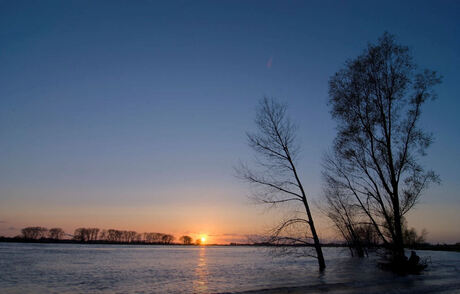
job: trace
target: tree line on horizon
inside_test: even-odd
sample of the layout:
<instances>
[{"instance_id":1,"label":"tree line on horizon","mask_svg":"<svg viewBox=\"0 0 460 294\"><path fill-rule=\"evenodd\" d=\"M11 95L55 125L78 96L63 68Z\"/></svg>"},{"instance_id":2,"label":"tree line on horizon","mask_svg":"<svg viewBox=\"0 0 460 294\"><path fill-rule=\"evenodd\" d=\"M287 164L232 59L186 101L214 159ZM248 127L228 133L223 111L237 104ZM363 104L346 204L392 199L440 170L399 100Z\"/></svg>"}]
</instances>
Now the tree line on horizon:
<instances>
[{"instance_id":1,"label":"tree line on horizon","mask_svg":"<svg viewBox=\"0 0 460 294\"><path fill-rule=\"evenodd\" d=\"M25 227L21 231L21 235L14 237L26 240L71 240L84 243L96 242L131 243L159 244L168 245L172 244L193 245L201 245L201 240L197 239L193 243L193 238L187 235L183 235L178 239L179 243L174 243L175 239L174 235L168 234L151 232L139 233L132 231L111 229L87 228L82 227L75 229L73 236L68 234L61 228L57 227L49 229L38 226ZM356 228L356 235L365 248L371 248L379 246L379 240L377 235L370 225L364 225ZM412 247L419 245L427 244L426 239L427 231L423 230L420 234L413 228L408 228L404 227L404 242L405 246ZM343 235L346 243L351 249L353 248L352 240L347 239L347 235ZM253 244L280 245L276 242L264 242L262 239L262 242L256 242ZM354 250L351 251L351 255L354 255ZM65 238L66 236L71 238Z\"/></svg>"},{"instance_id":2,"label":"tree line on horizon","mask_svg":"<svg viewBox=\"0 0 460 294\"><path fill-rule=\"evenodd\" d=\"M98 228L88 228L82 227L75 229L73 236L65 233L63 229L58 227L49 229L38 226L30 226L22 229L20 238L27 240L41 240L45 239L52 240L71 240L84 243L98 242L119 243L133 243L156 244L168 245L172 244L193 245L193 244L200 245L202 240L198 239L193 243L192 237L185 235L182 236L178 239L179 243L174 243L175 239L173 235L164 233L150 232L139 233L135 231L121 230L114 229L102 230ZM65 238L66 236L71 238Z\"/></svg>"}]
</instances>

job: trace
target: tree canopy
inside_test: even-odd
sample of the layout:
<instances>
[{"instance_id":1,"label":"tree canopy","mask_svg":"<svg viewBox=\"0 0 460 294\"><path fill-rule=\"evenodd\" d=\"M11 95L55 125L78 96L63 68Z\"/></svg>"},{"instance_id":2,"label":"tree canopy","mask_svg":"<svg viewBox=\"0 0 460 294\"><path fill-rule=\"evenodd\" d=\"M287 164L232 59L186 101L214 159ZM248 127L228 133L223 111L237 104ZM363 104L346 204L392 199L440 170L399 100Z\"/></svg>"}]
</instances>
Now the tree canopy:
<instances>
[{"instance_id":1,"label":"tree canopy","mask_svg":"<svg viewBox=\"0 0 460 294\"><path fill-rule=\"evenodd\" d=\"M418 71L408 48L397 43L392 35L385 33L376 44L369 44L363 54L346 62L345 67L330 78L329 91L332 117L337 121L337 133L332 152L326 157L324 174L327 184L338 188L340 193L352 196L354 204L358 205L366 217L373 225L384 243L390 245L393 249L394 258L402 260L404 255L403 237L401 225L405 214L416 204L423 190L432 182L438 182L439 178L433 171L425 169L420 162L420 157L424 155L432 140L432 136L420 128L419 124L423 105L429 100L437 97L432 88L442 80L435 72L430 70Z\"/></svg>"}]
</instances>

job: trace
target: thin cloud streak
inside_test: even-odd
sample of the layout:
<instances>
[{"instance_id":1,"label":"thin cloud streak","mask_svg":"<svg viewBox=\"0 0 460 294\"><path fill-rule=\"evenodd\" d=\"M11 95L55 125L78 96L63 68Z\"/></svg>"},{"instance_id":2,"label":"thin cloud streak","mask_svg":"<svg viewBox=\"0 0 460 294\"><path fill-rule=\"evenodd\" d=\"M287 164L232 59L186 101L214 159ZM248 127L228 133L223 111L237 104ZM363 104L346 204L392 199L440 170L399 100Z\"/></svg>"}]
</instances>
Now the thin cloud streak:
<instances>
[{"instance_id":1,"label":"thin cloud streak","mask_svg":"<svg viewBox=\"0 0 460 294\"><path fill-rule=\"evenodd\" d=\"M267 62L266 65L267 69L271 69L273 62L273 56L270 56L270 57Z\"/></svg>"}]
</instances>

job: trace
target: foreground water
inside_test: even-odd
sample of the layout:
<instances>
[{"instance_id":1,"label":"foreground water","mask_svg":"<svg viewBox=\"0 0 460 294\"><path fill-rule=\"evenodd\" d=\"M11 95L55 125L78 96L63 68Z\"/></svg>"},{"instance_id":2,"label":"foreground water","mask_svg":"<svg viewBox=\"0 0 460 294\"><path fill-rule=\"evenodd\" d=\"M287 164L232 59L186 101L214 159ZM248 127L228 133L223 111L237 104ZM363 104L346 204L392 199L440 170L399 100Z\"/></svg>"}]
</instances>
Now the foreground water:
<instances>
[{"instance_id":1,"label":"foreground water","mask_svg":"<svg viewBox=\"0 0 460 294\"><path fill-rule=\"evenodd\" d=\"M107 245L45 244L0 243L0 293L204 293L258 291L269 288L268 293L289 292L307 293L326 292L349 293L361 292L372 293L460 293L460 253L425 251L417 252L423 257L431 257L429 270L418 276L401 277L377 269L373 258L361 260L349 258L346 251L340 248L324 248L328 268L322 275L318 272L315 260L306 258L282 257L273 257L267 249L253 247L143 246Z\"/></svg>"}]
</instances>

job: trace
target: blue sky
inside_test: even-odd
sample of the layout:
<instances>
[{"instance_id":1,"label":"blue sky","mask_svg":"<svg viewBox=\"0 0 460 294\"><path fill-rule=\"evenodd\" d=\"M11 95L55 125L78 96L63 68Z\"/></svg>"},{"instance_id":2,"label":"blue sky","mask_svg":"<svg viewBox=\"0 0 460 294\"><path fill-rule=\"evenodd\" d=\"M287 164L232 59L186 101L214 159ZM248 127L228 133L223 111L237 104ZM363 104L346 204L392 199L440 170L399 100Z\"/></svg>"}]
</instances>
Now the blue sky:
<instances>
[{"instance_id":1,"label":"blue sky","mask_svg":"<svg viewBox=\"0 0 460 294\"><path fill-rule=\"evenodd\" d=\"M282 1L0 1L0 233L9 234L26 225L63 226L70 231L79 226L92 224L102 227L125 227L130 229L217 234L257 233L271 218L247 202L248 188L233 176L233 167L241 160L252 159L245 140L245 131L251 130L256 102L265 95L277 97L288 103L291 116L297 122L302 143L301 172L311 197L319 201L321 192L320 171L321 156L331 146L336 126L329 116L327 81L347 60L360 54L368 42L373 42L385 31L395 34L400 43L408 45L420 67L437 70L445 78L437 89L439 99L426 105L421 123L436 139L423 162L441 175L442 185L430 188L425 194L419 207L410 217L410 225L427 228L433 241L458 241L460 223L459 176L458 88L460 61L460 4L456 1L320 1Z\"/></svg>"}]
</instances>

